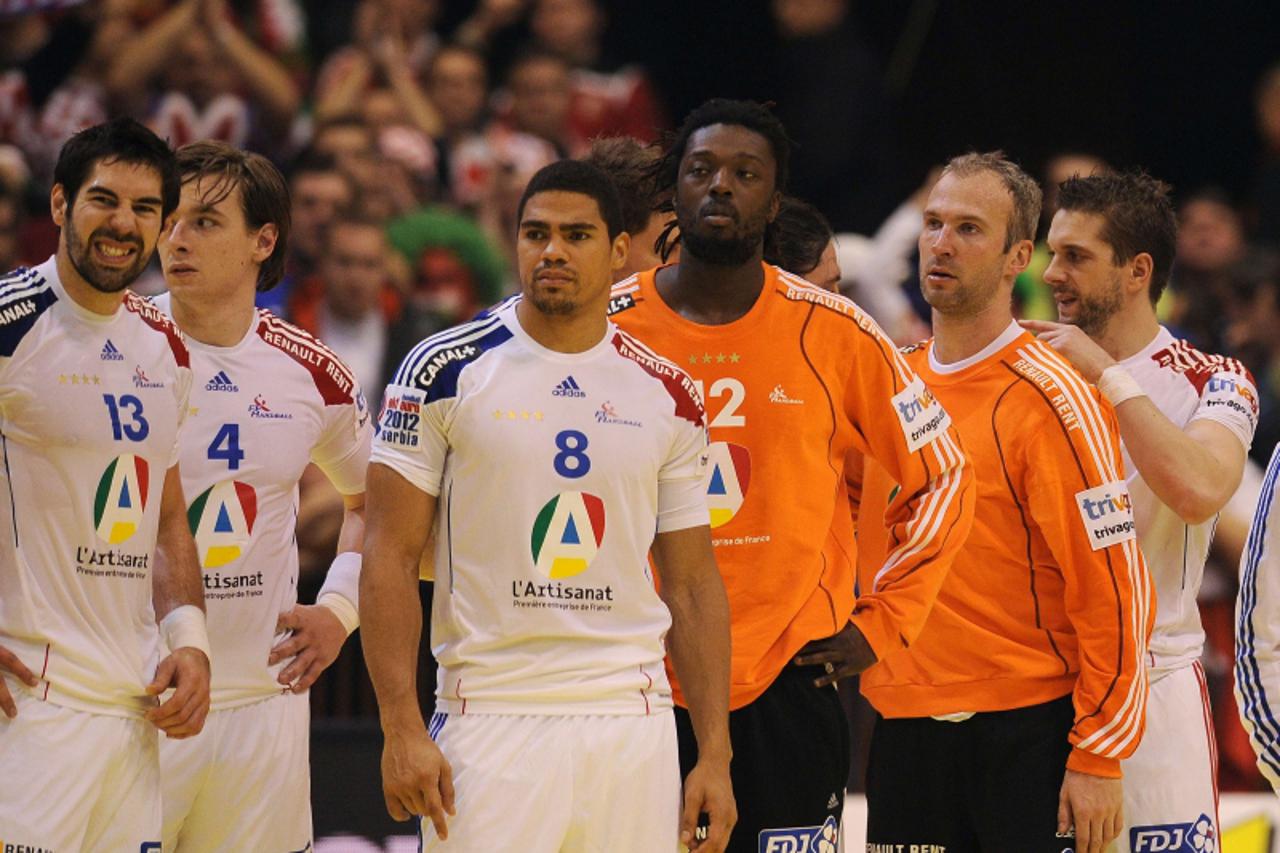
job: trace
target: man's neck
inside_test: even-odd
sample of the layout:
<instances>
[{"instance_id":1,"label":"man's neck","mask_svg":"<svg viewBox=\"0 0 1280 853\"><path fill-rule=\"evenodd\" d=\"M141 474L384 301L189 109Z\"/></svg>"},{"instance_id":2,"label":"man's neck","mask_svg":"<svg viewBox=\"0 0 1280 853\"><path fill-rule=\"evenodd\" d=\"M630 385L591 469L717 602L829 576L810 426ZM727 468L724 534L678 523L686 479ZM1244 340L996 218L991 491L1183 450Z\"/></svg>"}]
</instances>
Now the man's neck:
<instances>
[{"instance_id":1,"label":"man's neck","mask_svg":"<svg viewBox=\"0 0 1280 853\"><path fill-rule=\"evenodd\" d=\"M549 315L539 311L527 298L519 301L516 307L516 316L524 332L540 345L552 351L570 354L585 352L600 343L606 332L608 323L604 305L586 306L568 315Z\"/></svg>"},{"instance_id":2,"label":"man's neck","mask_svg":"<svg viewBox=\"0 0 1280 853\"><path fill-rule=\"evenodd\" d=\"M999 337L1008 327L1013 318L1006 303L1002 300L996 300L974 315L959 316L942 314L935 310L932 315L934 337L933 348L935 360L943 364L953 364L974 356Z\"/></svg>"},{"instance_id":3,"label":"man's neck","mask_svg":"<svg viewBox=\"0 0 1280 853\"><path fill-rule=\"evenodd\" d=\"M115 314L125 298L125 290L108 293L96 289L81 276L72 263L64 248L60 246L55 256L55 261L58 278L69 298L80 307L93 313L109 317Z\"/></svg>"},{"instance_id":4,"label":"man's neck","mask_svg":"<svg viewBox=\"0 0 1280 853\"><path fill-rule=\"evenodd\" d=\"M255 289L246 288L229 298L193 298L191 293L181 295L171 291L171 308L174 320L184 333L202 344L220 347L232 347L242 340L252 325L256 312L253 296Z\"/></svg>"},{"instance_id":5,"label":"man's neck","mask_svg":"<svg viewBox=\"0 0 1280 853\"><path fill-rule=\"evenodd\" d=\"M1152 342L1161 330L1153 308L1143 297L1144 301L1130 305L1112 317L1101 334L1093 340L1117 361L1122 361L1138 353Z\"/></svg>"},{"instance_id":6,"label":"man's neck","mask_svg":"<svg viewBox=\"0 0 1280 853\"><path fill-rule=\"evenodd\" d=\"M756 303L764 286L765 274L759 253L745 264L733 266L710 264L695 258L685 249L679 264L659 269L655 282L659 294L669 307L687 320L704 325L724 325L735 321L746 315Z\"/></svg>"}]
</instances>

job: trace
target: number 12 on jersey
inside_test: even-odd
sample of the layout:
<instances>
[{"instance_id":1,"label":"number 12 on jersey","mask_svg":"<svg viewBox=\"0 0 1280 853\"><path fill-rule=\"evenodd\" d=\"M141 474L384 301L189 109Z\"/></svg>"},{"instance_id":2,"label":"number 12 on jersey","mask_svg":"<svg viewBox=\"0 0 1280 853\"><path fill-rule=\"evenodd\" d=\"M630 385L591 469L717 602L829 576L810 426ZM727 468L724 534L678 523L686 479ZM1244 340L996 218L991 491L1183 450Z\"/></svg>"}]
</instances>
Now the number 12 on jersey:
<instances>
[{"instance_id":1,"label":"number 12 on jersey","mask_svg":"<svg viewBox=\"0 0 1280 853\"><path fill-rule=\"evenodd\" d=\"M239 445L239 425L235 423L226 423L221 426L207 450L207 457L212 460L219 460L226 461L230 470L237 470L245 456Z\"/></svg>"},{"instance_id":2,"label":"number 12 on jersey","mask_svg":"<svg viewBox=\"0 0 1280 853\"><path fill-rule=\"evenodd\" d=\"M722 377L712 382L710 389L709 396L718 398L728 394L728 399L722 407L708 423L708 428L723 427L745 427L745 417L737 412L745 400L745 387L740 380L730 377ZM697 378L694 383L699 393L704 399L709 415L710 408L708 395L704 390L704 381Z\"/></svg>"}]
</instances>

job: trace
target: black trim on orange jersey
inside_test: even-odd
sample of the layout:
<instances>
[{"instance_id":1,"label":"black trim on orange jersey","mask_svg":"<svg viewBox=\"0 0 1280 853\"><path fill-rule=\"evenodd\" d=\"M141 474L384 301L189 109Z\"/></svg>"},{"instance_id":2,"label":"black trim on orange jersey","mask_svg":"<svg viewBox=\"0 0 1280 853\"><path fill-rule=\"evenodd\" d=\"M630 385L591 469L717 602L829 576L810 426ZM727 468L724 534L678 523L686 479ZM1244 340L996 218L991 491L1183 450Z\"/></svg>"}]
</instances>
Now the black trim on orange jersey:
<instances>
[{"instance_id":1,"label":"black trim on orange jersey","mask_svg":"<svg viewBox=\"0 0 1280 853\"><path fill-rule=\"evenodd\" d=\"M1080 716L1076 721L1076 727L1087 719L1103 714L1103 708L1116 688L1122 672L1125 648L1124 609L1121 605L1116 572L1112 560L1110 546L1103 551L1111 582L1116 603L1117 633L1117 652L1116 667L1111 681L1103 695L1092 712ZM1044 392L1040 387L1002 359L1001 364L1019 380L1025 383L1040 397L1053 416L1053 421L1058 424L1075 461L1082 480L1082 489L1091 488L1088 478L1078 452L1070 438L1068 430Z\"/></svg>"},{"instance_id":2,"label":"black trim on orange jersey","mask_svg":"<svg viewBox=\"0 0 1280 853\"><path fill-rule=\"evenodd\" d=\"M1013 485L996 421L1000 408L1006 397L1018 385L1016 380L1011 382L997 398L991 412L991 428L1005 481L1011 497L1017 508L1025 536L1025 556L1027 564L1029 581L1029 589L1033 602L1035 627L1044 632L1051 648L1062 664L1064 676L1070 674L1070 666L1061 652L1049 630L1043 626L1039 599L1036 584L1036 569L1031 547L1032 539L1031 530L1027 520L1027 513Z\"/></svg>"}]
</instances>

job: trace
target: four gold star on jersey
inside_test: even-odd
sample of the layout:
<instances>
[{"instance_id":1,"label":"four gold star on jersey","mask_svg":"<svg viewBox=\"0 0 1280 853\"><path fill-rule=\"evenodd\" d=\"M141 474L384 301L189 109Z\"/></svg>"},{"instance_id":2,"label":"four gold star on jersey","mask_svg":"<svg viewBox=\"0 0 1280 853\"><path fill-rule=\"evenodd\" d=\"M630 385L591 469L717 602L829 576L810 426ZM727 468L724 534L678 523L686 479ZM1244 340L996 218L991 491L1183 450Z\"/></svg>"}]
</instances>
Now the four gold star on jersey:
<instances>
[{"instance_id":1,"label":"four gold star on jersey","mask_svg":"<svg viewBox=\"0 0 1280 853\"><path fill-rule=\"evenodd\" d=\"M101 379L98 375L79 374L59 374L59 384L79 384L90 385L88 384L101 385Z\"/></svg>"},{"instance_id":2,"label":"four gold star on jersey","mask_svg":"<svg viewBox=\"0 0 1280 853\"><path fill-rule=\"evenodd\" d=\"M507 419L508 420L531 420L542 421L544 417L543 411L528 411L502 410L495 410L492 414L495 420Z\"/></svg>"},{"instance_id":3,"label":"four gold star on jersey","mask_svg":"<svg viewBox=\"0 0 1280 853\"><path fill-rule=\"evenodd\" d=\"M729 354L721 353L712 354L704 352L701 356L694 354L689 356L689 364L695 366L700 363L705 364L709 364L713 362L721 364L727 361L731 363L736 364L741 361L741 355L735 352Z\"/></svg>"}]
</instances>

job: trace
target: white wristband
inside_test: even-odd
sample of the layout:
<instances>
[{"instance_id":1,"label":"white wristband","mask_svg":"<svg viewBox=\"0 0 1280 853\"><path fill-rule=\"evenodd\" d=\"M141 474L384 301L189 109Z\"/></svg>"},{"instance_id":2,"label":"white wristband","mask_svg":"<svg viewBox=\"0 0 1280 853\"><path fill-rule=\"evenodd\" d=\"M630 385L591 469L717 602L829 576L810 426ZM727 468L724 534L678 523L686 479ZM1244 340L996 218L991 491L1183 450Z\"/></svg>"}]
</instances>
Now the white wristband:
<instances>
[{"instance_id":1,"label":"white wristband","mask_svg":"<svg viewBox=\"0 0 1280 853\"><path fill-rule=\"evenodd\" d=\"M326 579L317 597L317 603L330 608L343 624L349 634L359 626L359 583L362 559L358 552L340 552L334 559L326 575ZM341 599L340 603L334 599Z\"/></svg>"},{"instance_id":2,"label":"white wristband","mask_svg":"<svg viewBox=\"0 0 1280 853\"><path fill-rule=\"evenodd\" d=\"M1119 364L1114 364L1103 371L1098 380L1097 386L1102 394L1112 405L1117 407L1122 403L1132 398L1147 395L1136 380Z\"/></svg>"},{"instance_id":3,"label":"white wristband","mask_svg":"<svg viewBox=\"0 0 1280 853\"><path fill-rule=\"evenodd\" d=\"M182 605L169 612L161 621L159 627L161 635L171 652L186 647L200 649L211 661L212 657L207 630L206 614L196 605Z\"/></svg>"}]
</instances>

